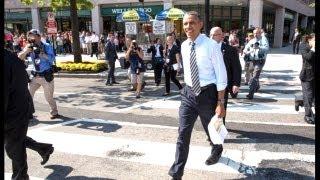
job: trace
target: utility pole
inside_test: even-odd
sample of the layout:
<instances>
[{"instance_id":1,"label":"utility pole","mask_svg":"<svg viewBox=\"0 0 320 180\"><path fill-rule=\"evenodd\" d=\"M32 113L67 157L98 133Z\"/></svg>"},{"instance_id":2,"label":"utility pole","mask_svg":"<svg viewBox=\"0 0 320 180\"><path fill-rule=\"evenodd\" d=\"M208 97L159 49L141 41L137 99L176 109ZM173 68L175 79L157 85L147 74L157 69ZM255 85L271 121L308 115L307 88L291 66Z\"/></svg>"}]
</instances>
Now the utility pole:
<instances>
[{"instance_id":1,"label":"utility pole","mask_svg":"<svg viewBox=\"0 0 320 180\"><path fill-rule=\"evenodd\" d=\"M205 0L205 7L204 22L204 30L206 35L209 35L209 12L210 0Z\"/></svg>"}]
</instances>

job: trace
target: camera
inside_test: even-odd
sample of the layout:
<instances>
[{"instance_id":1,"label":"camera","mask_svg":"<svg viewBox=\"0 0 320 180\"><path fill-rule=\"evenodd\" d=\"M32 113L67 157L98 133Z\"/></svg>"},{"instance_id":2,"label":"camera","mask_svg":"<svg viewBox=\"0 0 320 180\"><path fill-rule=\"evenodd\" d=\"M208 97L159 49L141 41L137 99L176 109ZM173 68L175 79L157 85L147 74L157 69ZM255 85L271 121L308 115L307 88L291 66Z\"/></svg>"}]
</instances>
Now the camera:
<instances>
[{"instance_id":1,"label":"camera","mask_svg":"<svg viewBox=\"0 0 320 180\"><path fill-rule=\"evenodd\" d=\"M260 43L259 45L259 42L257 42L253 45L256 47L259 47Z\"/></svg>"},{"instance_id":2,"label":"camera","mask_svg":"<svg viewBox=\"0 0 320 180\"><path fill-rule=\"evenodd\" d=\"M30 40L29 38L28 43L29 41L30 45L29 47L32 49L35 54L40 54L41 52L41 47L34 42L36 41L32 39Z\"/></svg>"},{"instance_id":3,"label":"camera","mask_svg":"<svg viewBox=\"0 0 320 180\"><path fill-rule=\"evenodd\" d=\"M138 50L138 46L136 42L131 43L133 44L133 50Z\"/></svg>"},{"instance_id":4,"label":"camera","mask_svg":"<svg viewBox=\"0 0 320 180\"><path fill-rule=\"evenodd\" d=\"M53 65L51 66L53 73L56 73L62 70L62 68L60 67L55 66L57 65Z\"/></svg>"}]
</instances>

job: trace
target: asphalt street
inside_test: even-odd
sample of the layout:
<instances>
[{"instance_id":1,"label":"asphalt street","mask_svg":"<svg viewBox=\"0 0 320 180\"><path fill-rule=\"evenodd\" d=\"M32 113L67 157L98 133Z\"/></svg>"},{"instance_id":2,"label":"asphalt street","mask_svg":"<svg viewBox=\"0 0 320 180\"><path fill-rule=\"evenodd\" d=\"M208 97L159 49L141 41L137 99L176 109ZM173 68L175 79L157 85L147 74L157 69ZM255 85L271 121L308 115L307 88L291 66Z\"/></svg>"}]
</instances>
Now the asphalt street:
<instances>
[{"instance_id":1,"label":"asphalt street","mask_svg":"<svg viewBox=\"0 0 320 180\"><path fill-rule=\"evenodd\" d=\"M28 134L37 141L52 143L56 149L45 166L40 165L41 157L35 152L28 149L28 172L32 179L133 179L169 179L168 171L174 160L175 145L178 134L178 110L180 102L179 90L171 83L172 91L171 96L163 97L164 85L155 86L151 77L146 80L147 85L142 94L142 99L136 99L133 92L127 91L129 81L123 76L117 80L121 83L113 86L104 86L104 76L100 78L55 78L55 96L60 114L64 116L60 119L50 120L48 103L46 103L42 89L38 90L34 98L36 111L34 119L30 121ZM210 152L210 147L200 121L196 122L192 136L189 157L185 170L184 179L288 179L315 179L315 127L303 122L303 107L297 112L294 108L294 95L301 92L300 82L298 76L301 65L300 55L278 54L272 54L267 61L261 76L261 88L252 101L244 98L248 91L248 86L241 86L238 98L229 100L226 124L229 133L224 143L224 150L222 156L217 164L208 167L204 163ZM11 167L10 161L6 155L5 171L6 177L10 177ZM116 72L126 72L117 67Z\"/></svg>"}]
</instances>

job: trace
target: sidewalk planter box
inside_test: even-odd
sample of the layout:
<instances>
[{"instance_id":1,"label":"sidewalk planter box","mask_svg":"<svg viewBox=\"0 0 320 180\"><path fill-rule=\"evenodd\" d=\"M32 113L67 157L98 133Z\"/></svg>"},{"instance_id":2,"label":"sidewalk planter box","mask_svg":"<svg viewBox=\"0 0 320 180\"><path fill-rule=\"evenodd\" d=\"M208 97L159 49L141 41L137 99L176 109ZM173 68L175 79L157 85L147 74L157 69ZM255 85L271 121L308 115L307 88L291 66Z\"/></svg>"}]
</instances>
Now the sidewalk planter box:
<instances>
[{"instance_id":1,"label":"sidewalk planter box","mask_svg":"<svg viewBox=\"0 0 320 180\"><path fill-rule=\"evenodd\" d=\"M104 62L84 62L80 63L68 62L58 62L57 65L59 67L62 69L61 72L74 72L78 73L82 72L89 73L96 73L104 71L108 69L108 67L106 63Z\"/></svg>"}]
</instances>

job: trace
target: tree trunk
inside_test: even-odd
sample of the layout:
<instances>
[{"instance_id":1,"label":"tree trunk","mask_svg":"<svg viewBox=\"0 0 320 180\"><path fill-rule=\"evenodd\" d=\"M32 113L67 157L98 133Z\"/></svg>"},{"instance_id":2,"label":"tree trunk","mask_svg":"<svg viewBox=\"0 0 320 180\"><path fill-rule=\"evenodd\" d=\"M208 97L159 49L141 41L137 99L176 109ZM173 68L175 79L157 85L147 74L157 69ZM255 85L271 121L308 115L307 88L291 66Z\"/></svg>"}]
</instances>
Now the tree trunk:
<instances>
[{"instance_id":1,"label":"tree trunk","mask_svg":"<svg viewBox=\"0 0 320 180\"><path fill-rule=\"evenodd\" d=\"M72 34L72 38L73 42L72 45L74 57L74 62L77 63L81 63L82 61L81 51L80 47L79 32L79 26L78 19L76 1L78 0L70 0L70 10L71 20Z\"/></svg>"}]
</instances>

